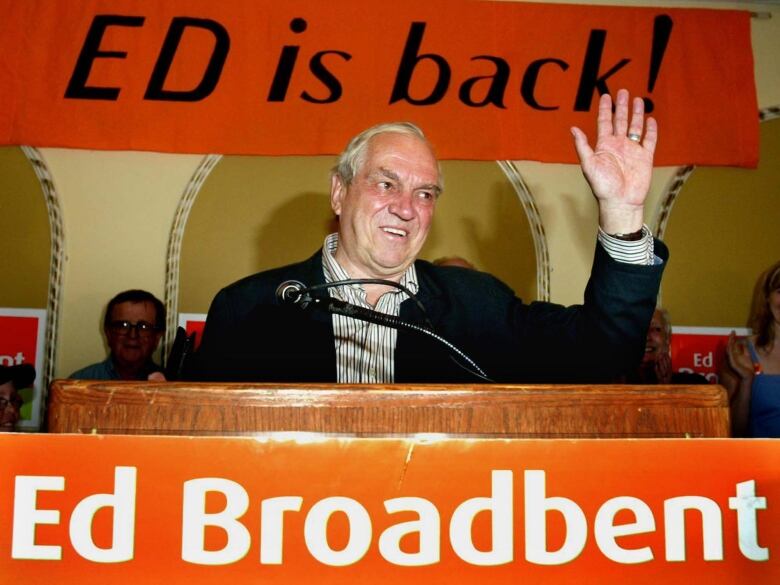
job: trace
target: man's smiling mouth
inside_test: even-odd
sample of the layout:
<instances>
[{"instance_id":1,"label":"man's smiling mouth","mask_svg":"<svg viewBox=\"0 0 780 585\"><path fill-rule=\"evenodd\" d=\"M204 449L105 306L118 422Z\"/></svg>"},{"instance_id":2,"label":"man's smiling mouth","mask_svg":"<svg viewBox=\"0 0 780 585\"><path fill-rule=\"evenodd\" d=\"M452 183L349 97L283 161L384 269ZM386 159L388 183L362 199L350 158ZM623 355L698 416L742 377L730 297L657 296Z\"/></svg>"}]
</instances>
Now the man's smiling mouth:
<instances>
[{"instance_id":1,"label":"man's smiling mouth","mask_svg":"<svg viewBox=\"0 0 780 585\"><path fill-rule=\"evenodd\" d=\"M387 233L400 237L407 237L408 233L407 231L401 229L389 227L384 227L380 229L386 233Z\"/></svg>"}]
</instances>

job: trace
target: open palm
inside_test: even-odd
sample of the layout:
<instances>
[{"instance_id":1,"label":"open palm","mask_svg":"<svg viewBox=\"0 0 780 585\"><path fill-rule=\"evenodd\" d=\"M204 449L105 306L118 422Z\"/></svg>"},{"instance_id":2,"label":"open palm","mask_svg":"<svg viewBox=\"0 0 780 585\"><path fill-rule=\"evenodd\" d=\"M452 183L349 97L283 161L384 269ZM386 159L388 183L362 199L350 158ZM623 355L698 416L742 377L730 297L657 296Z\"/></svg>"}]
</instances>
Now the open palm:
<instances>
[{"instance_id":1,"label":"open palm","mask_svg":"<svg viewBox=\"0 0 780 585\"><path fill-rule=\"evenodd\" d=\"M572 128L576 149L583 172L599 204L602 228L609 233L628 230L633 231L641 227L644 201L649 190L658 131L656 121L652 118L644 119L644 105L641 98L634 98L630 126L628 118L629 96L627 90L619 90L613 115L611 98L607 93L600 98L597 126L597 140L595 148L591 148L584 133L578 128ZM638 217L639 225L635 225Z\"/></svg>"}]
</instances>

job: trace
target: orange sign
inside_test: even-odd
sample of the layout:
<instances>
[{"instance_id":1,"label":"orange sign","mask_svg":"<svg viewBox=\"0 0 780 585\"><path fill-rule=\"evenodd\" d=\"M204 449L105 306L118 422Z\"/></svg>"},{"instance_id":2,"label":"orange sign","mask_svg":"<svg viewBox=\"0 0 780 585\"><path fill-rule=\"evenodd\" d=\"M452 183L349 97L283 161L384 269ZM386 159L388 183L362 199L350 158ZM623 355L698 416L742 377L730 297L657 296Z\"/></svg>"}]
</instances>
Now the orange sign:
<instances>
[{"instance_id":1,"label":"orange sign","mask_svg":"<svg viewBox=\"0 0 780 585\"><path fill-rule=\"evenodd\" d=\"M552 162L576 162L568 127L578 125L593 135L598 94L625 87L643 98L662 128L657 164L757 165L758 123L748 12L720 10L587 6L458 0L401 0L388 4L358 0L305 1L239 0L221 3L208 0L79 0L0 0L0 52L5 60L0 75L0 144L232 154L309 155L339 153L349 137L374 123L410 119L425 128L443 159L528 159Z\"/></svg>"},{"instance_id":2,"label":"orange sign","mask_svg":"<svg viewBox=\"0 0 780 585\"><path fill-rule=\"evenodd\" d=\"M187 335L190 336L195 334L194 343L194 349L197 350L200 344L205 326L207 315L206 313L179 313L178 318L178 327L184 328Z\"/></svg>"},{"instance_id":3,"label":"orange sign","mask_svg":"<svg viewBox=\"0 0 780 585\"><path fill-rule=\"evenodd\" d=\"M768 440L505 440L315 438L305 435L250 438L201 438L53 435L0 435L0 574L3 582L104 584L141 583L411 583L597 583L668 584L771 583L780 581L780 442Z\"/></svg>"},{"instance_id":4,"label":"orange sign","mask_svg":"<svg viewBox=\"0 0 780 585\"><path fill-rule=\"evenodd\" d=\"M719 375L725 355L726 347L729 335L732 331L741 336L750 335L750 330L742 327L726 328L687 326L672 326L671 352L674 369L677 372L697 373L702 375L711 383L719 383Z\"/></svg>"}]
</instances>

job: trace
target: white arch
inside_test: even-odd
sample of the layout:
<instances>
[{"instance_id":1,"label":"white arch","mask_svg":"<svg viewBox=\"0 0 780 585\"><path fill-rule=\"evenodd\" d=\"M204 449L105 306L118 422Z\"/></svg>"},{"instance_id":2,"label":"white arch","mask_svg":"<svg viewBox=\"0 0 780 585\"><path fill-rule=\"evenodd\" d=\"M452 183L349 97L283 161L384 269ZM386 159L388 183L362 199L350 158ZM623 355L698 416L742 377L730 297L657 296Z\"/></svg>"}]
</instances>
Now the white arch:
<instances>
[{"instance_id":1,"label":"white arch","mask_svg":"<svg viewBox=\"0 0 780 585\"><path fill-rule=\"evenodd\" d=\"M550 273L551 269L549 255L549 250L546 235L539 211L535 203L533 196L513 161L496 161L515 190L521 203L531 229L534 245L536 261L537 300L550 301Z\"/></svg>"},{"instance_id":2,"label":"white arch","mask_svg":"<svg viewBox=\"0 0 780 585\"><path fill-rule=\"evenodd\" d=\"M64 262L65 258L65 241L60 201L49 169L39 150L30 146L21 146L22 151L30 163L40 184L46 205L50 231L50 266L48 283L47 304L46 332L43 379L43 404L45 404L48 386L52 379L56 360L56 354L60 313L60 304Z\"/></svg>"},{"instance_id":3,"label":"white arch","mask_svg":"<svg viewBox=\"0 0 780 585\"><path fill-rule=\"evenodd\" d=\"M213 170L217 163L222 159L222 155L211 154L204 157L190 180L178 205L170 232L166 257L166 267L164 301L167 313L166 330L162 354L164 360L167 356L175 336L177 324L181 250L181 246L186 225L194 202L203 184Z\"/></svg>"}]
</instances>

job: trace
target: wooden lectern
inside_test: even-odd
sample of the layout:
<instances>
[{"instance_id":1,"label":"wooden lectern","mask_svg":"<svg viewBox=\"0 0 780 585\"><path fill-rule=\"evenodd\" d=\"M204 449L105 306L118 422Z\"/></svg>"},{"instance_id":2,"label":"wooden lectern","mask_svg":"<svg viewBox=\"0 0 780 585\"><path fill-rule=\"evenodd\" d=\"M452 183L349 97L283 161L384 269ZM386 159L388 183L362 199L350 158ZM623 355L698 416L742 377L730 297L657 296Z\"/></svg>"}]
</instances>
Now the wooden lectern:
<instances>
[{"instance_id":1,"label":"wooden lectern","mask_svg":"<svg viewBox=\"0 0 780 585\"><path fill-rule=\"evenodd\" d=\"M126 382L58 380L52 383L47 425L48 432L61 433L201 435L239 435L270 432L295 431L340 434L356 436L376 436L442 433L457 436L519 438L576 438L729 437L728 400L724 389L716 385L689 386L569 385L424 385L238 384Z\"/></svg>"}]
</instances>

